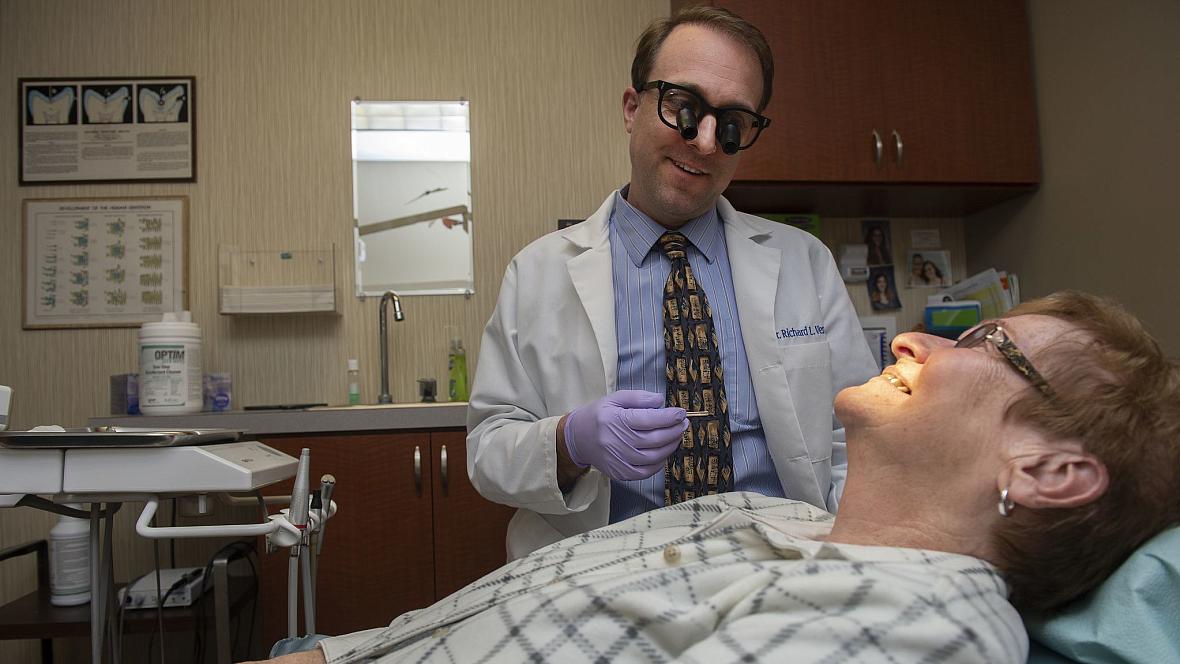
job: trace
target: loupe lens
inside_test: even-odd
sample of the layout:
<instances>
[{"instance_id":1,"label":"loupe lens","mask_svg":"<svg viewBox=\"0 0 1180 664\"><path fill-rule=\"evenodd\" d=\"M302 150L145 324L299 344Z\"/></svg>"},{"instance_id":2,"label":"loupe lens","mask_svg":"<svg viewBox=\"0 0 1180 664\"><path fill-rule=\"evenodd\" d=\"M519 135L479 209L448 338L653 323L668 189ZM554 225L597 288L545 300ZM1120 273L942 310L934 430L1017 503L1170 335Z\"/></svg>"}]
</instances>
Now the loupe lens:
<instances>
[{"instance_id":1,"label":"loupe lens","mask_svg":"<svg viewBox=\"0 0 1180 664\"><path fill-rule=\"evenodd\" d=\"M697 128L697 120L692 110L687 106L680 109L677 114L677 127L683 139L687 140L691 140L695 139L698 133Z\"/></svg>"},{"instance_id":2,"label":"loupe lens","mask_svg":"<svg viewBox=\"0 0 1180 664\"><path fill-rule=\"evenodd\" d=\"M732 155L736 153L740 147L741 133L740 129L736 123L732 121L728 121L721 124L718 130L718 139L725 154Z\"/></svg>"}]
</instances>

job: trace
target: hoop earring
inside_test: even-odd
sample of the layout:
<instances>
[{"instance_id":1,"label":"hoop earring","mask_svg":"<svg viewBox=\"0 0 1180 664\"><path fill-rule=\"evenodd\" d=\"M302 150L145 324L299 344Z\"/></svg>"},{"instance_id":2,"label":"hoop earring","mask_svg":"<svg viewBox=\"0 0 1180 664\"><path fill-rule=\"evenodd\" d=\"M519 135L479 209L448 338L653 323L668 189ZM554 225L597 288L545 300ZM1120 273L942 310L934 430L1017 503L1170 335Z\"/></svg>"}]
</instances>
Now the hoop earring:
<instances>
[{"instance_id":1,"label":"hoop earring","mask_svg":"<svg viewBox=\"0 0 1180 664\"><path fill-rule=\"evenodd\" d=\"M1009 488L1005 488L1000 491L1000 499L997 506L999 514L1003 517L1008 517L1014 509L1016 505L1009 497Z\"/></svg>"}]
</instances>

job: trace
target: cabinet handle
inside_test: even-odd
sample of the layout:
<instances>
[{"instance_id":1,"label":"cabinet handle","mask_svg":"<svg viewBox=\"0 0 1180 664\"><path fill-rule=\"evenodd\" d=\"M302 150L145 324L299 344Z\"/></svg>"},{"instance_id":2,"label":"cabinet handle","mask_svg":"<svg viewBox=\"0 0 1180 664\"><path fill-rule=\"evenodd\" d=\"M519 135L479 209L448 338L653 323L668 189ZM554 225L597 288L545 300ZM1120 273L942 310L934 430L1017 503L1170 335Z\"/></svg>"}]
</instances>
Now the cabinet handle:
<instances>
[{"instance_id":1,"label":"cabinet handle","mask_svg":"<svg viewBox=\"0 0 1180 664\"><path fill-rule=\"evenodd\" d=\"M879 133L874 129L872 133L874 141L874 161L875 165L878 169L882 166L883 150L883 142Z\"/></svg>"},{"instance_id":2,"label":"cabinet handle","mask_svg":"<svg viewBox=\"0 0 1180 664\"><path fill-rule=\"evenodd\" d=\"M421 460L421 452L419 446L415 446L414 453L414 468L413 472L414 476L414 481L417 495L422 496L422 483Z\"/></svg>"},{"instance_id":3,"label":"cabinet handle","mask_svg":"<svg viewBox=\"0 0 1180 664\"><path fill-rule=\"evenodd\" d=\"M447 459L448 459L446 446L445 444L441 446L440 455L440 465L441 485L443 496L447 495L448 491L448 466Z\"/></svg>"},{"instance_id":4,"label":"cabinet handle","mask_svg":"<svg viewBox=\"0 0 1180 664\"><path fill-rule=\"evenodd\" d=\"M896 165L900 166L902 164L903 154L903 143L900 135L896 130L892 130L892 135L894 140L896 153Z\"/></svg>"}]
</instances>

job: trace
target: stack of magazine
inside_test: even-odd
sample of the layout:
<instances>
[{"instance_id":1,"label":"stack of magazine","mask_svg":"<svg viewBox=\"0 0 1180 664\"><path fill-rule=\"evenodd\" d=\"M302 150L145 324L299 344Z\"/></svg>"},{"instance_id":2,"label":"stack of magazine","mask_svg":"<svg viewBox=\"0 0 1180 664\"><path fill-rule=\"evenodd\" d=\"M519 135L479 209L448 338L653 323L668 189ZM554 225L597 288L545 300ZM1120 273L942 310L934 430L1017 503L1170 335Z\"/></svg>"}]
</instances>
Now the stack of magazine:
<instances>
[{"instance_id":1,"label":"stack of magazine","mask_svg":"<svg viewBox=\"0 0 1180 664\"><path fill-rule=\"evenodd\" d=\"M1016 275L989 268L928 297L927 304L935 304L965 300L979 301L981 307L981 315L984 320L998 318L1020 302L1019 282Z\"/></svg>"}]
</instances>

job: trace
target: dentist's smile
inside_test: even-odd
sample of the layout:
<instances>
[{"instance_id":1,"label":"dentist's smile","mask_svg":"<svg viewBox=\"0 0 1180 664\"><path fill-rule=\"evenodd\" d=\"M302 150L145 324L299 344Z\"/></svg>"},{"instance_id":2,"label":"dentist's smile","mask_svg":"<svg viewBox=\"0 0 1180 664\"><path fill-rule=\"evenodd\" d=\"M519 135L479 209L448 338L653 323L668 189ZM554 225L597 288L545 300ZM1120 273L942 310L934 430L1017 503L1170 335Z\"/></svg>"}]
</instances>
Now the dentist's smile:
<instances>
[{"instance_id":1,"label":"dentist's smile","mask_svg":"<svg viewBox=\"0 0 1180 664\"><path fill-rule=\"evenodd\" d=\"M672 163L679 169L691 174L696 175L706 175L705 171L692 167L682 162L672 159Z\"/></svg>"}]
</instances>

